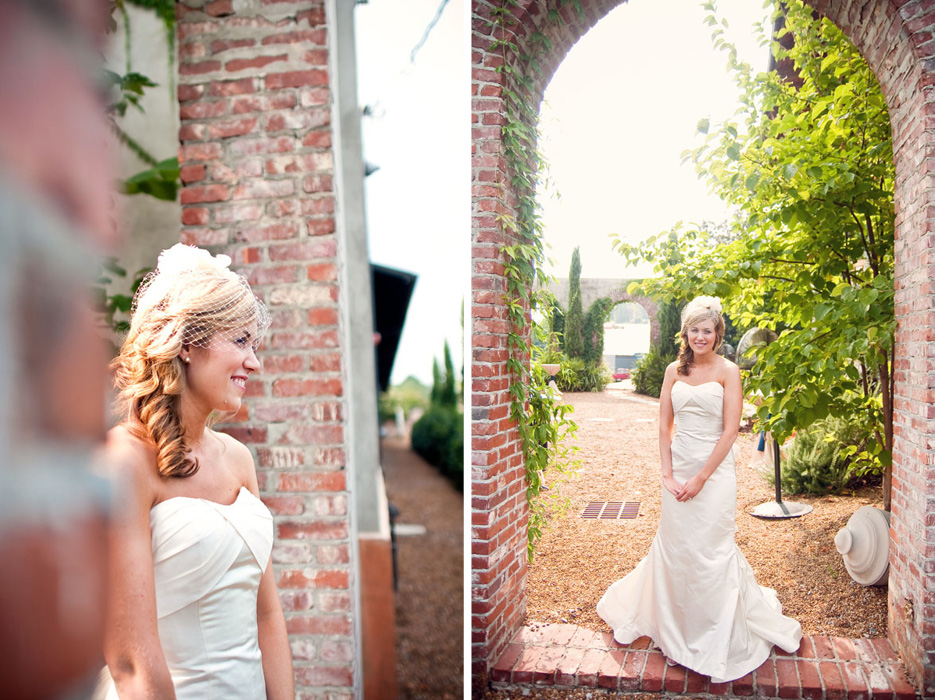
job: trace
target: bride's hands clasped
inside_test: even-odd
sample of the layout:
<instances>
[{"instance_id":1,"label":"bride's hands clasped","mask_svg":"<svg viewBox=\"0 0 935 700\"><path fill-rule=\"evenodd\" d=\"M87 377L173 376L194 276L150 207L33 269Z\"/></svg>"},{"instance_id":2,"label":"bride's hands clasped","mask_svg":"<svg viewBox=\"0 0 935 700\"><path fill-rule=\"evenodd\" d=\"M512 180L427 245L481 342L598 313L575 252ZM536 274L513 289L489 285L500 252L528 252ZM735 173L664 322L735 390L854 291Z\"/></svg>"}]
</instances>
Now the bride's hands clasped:
<instances>
[{"instance_id":1,"label":"bride's hands clasped","mask_svg":"<svg viewBox=\"0 0 935 700\"><path fill-rule=\"evenodd\" d=\"M672 475L662 476L663 487L668 491L680 502L685 502L694 498L704 487L705 481L699 474L688 480L685 484L680 484Z\"/></svg>"},{"instance_id":2,"label":"bride's hands clasped","mask_svg":"<svg viewBox=\"0 0 935 700\"><path fill-rule=\"evenodd\" d=\"M678 499L679 494L683 488L683 485L676 481L672 475L667 475L662 478L664 488Z\"/></svg>"},{"instance_id":3,"label":"bride's hands clasped","mask_svg":"<svg viewBox=\"0 0 935 700\"><path fill-rule=\"evenodd\" d=\"M689 479L685 484L681 486L679 493L674 493L677 501L684 502L691 500L700 493L705 484L705 479L697 474Z\"/></svg>"}]
</instances>

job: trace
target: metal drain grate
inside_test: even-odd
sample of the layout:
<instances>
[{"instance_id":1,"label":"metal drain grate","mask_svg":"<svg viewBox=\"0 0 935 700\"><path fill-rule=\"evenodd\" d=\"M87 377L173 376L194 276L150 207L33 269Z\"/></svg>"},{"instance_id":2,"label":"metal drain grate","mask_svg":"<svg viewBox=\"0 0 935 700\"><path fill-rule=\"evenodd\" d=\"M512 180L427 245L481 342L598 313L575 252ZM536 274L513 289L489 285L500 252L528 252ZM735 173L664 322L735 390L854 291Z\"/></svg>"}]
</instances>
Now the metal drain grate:
<instances>
[{"instance_id":1,"label":"metal drain grate","mask_svg":"<svg viewBox=\"0 0 935 700\"><path fill-rule=\"evenodd\" d=\"M609 502L590 502L582 512L581 517L585 519L633 519L637 517L639 512L640 502L628 502L613 501Z\"/></svg>"},{"instance_id":2,"label":"metal drain grate","mask_svg":"<svg viewBox=\"0 0 935 700\"><path fill-rule=\"evenodd\" d=\"M604 502L591 502L584 510L581 516L582 518L591 519L598 518L604 505Z\"/></svg>"}]
</instances>

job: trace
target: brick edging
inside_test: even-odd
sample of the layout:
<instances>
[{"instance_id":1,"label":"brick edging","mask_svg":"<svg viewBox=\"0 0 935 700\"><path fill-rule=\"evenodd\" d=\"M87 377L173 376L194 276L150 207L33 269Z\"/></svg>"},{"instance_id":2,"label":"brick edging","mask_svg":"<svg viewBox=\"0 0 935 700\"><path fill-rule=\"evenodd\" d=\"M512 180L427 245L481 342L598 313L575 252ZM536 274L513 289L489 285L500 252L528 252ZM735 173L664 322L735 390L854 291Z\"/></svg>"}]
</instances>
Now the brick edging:
<instances>
[{"instance_id":1,"label":"brick edging","mask_svg":"<svg viewBox=\"0 0 935 700\"><path fill-rule=\"evenodd\" d=\"M797 652L791 655L776 647L760 668L730 683L714 683L707 677L681 667L668 667L661 652L652 648L651 639L643 636L627 646L616 644L610 632L599 632L568 624L543 624L524 627L515 635L491 670L490 677L495 686L539 686L600 688L628 692L663 692L676 695L749 696L790 700L915 700L917 692L907 679L897 655L887 638L853 639L821 636L804 636Z\"/></svg>"}]
</instances>

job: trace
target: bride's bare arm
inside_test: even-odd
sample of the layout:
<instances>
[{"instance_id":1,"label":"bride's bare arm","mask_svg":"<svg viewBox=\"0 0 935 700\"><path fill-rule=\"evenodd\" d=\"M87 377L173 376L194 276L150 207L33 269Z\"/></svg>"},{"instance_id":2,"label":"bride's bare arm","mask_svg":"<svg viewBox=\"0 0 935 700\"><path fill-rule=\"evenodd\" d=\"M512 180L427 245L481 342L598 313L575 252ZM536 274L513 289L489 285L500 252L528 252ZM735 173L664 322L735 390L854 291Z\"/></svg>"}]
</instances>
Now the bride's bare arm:
<instances>
[{"instance_id":1,"label":"bride's bare arm","mask_svg":"<svg viewBox=\"0 0 935 700\"><path fill-rule=\"evenodd\" d=\"M285 622L275 583L272 563L264 573L259 587L257 619L259 638L267 695L267 700L294 700L294 680L292 659Z\"/></svg>"},{"instance_id":2,"label":"bride's bare arm","mask_svg":"<svg viewBox=\"0 0 935 700\"><path fill-rule=\"evenodd\" d=\"M266 700L294 700L294 671L284 615L276 586L273 565L269 562L261 578L257 598L257 615L258 643L260 648L266 689ZM230 459L235 460L241 482L255 495L260 497L254 461L249 449L229 436L220 435L230 448Z\"/></svg>"},{"instance_id":3,"label":"bride's bare arm","mask_svg":"<svg viewBox=\"0 0 935 700\"><path fill-rule=\"evenodd\" d=\"M706 481L714 472L730 451L738 435L743 401L741 380L739 368L731 362L725 361L723 418L723 430L710 455L701 470L685 483L677 497L678 501L686 501L697 495L702 489Z\"/></svg>"},{"instance_id":4,"label":"bride's bare arm","mask_svg":"<svg viewBox=\"0 0 935 700\"><path fill-rule=\"evenodd\" d=\"M105 623L104 655L120 699L175 700L175 691L158 636L149 511L153 502L154 492L148 475L145 450L126 435L120 436L118 427L112 434L108 443L107 453L115 470L119 492L112 520L109 541L108 581L109 591Z\"/></svg>"},{"instance_id":5,"label":"bride's bare arm","mask_svg":"<svg viewBox=\"0 0 935 700\"><path fill-rule=\"evenodd\" d=\"M682 486L673 476L671 453L671 447L674 431L674 414L671 397L672 387L677 377L676 370L677 363L671 363L666 370L663 384L660 391L659 440L661 474L664 487L677 498Z\"/></svg>"}]
</instances>

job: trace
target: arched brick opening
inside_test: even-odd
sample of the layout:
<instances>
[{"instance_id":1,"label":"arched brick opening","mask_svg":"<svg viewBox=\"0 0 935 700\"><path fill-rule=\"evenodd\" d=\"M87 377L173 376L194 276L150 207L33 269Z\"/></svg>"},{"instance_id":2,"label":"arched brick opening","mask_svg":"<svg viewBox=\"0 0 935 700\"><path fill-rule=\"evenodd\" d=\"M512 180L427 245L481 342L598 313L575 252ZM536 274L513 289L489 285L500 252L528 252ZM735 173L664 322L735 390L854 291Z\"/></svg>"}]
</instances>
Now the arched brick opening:
<instances>
[{"instance_id":1,"label":"arched brick opening","mask_svg":"<svg viewBox=\"0 0 935 700\"><path fill-rule=\"evenodd\" d=\"M924 697L935 697L935 381L935 286L935 187L931 154L935 144L935 112L929 104L935 95L935 6L926 0L808 0L840 27L866 58L883 88L891 119L896 170L896 269L895 436L888 615L889 638ZM531 77L533 100L541 100L545 88L572 45L622 0L581 0L581 16L569 2L559 12L565 21L551 25L545 20L556 0L523 0L511 11L516 21L505 30L522 50L537 32L546 36L552 46L533 71L520 57L491 47L496 37L490 19L500 1L472 0L472 377L472 671L480 682L522 620L525 608L527 515L521 448L515 428L509 421L506 314L502 299L506 289L498 246L515 241L498 225L498 214L510 213L514 200L500 141L504 107L502 92L506 74L495 71L506 60L517 75Z\"/></svg>"},{"instance_id":2,"label":"arched brick opening","mask_svg":"<svg viewBox=\"0 0 935 700\"><path fill-rule=\"evenodd\" d=\"M655 345L659 341L660 331L658 320L658 305L652 300L646 297L628 294L626 290L630 282L635 280L626 280L603 278L586 278L581 280L581 296L583 309L588 309L596 299L604 297L608 298L615 304L630 302L638 304L647 312L651 326L651 344ZM565 309L568 305L568 278L555 278L546 287Z\"/></svg>"},{"instance_id":3,"label":"arched brick opening","mask_svg":"<svg viewBox=\"0 0 935 700\"><path fill-rule=\"evenodd\" d=\"M619 289L610 293L608 297L614 304L614 306L623 303L633 303L639 305L647 314L650 324L650 347L654 346L658 344L660 337L660 328L658 318L658 307L657 303L647 297L627 293L625 289Z\"/></svg>"}]
</instances>

